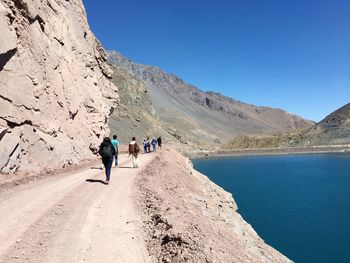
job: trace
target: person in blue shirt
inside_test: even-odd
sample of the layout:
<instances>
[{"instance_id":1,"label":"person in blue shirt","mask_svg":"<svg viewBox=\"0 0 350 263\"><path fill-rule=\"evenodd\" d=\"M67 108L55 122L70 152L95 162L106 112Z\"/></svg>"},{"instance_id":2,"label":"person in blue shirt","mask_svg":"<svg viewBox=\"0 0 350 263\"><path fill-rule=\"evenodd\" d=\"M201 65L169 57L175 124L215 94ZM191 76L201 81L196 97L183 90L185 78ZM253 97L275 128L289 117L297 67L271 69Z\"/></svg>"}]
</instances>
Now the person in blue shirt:
<instances>
[{"instance_id":1,"label":"person in blue shirt","mask_svg":"<svg viewBox=\"0 0 350 263\"><path fill-rule=\"evenodd\" d=\"M151 141L151 143L153 147L153 152L157 151L156 150L157 140L154 136Z\"/></svg>"},{"instance_id":2,"label":"person in blue shirt","mask_svg":"<svg viewBox=\"0 0 350 263\"><path fill-rule=\"evenodd\" d=\"M112 138L111 142L115 149L116 153L114 157L115 157L115 166L118 166L118 162L119 146L119 141L117 139L117 135L113 135L113 140Z\"/></svg>"}]
</instances>

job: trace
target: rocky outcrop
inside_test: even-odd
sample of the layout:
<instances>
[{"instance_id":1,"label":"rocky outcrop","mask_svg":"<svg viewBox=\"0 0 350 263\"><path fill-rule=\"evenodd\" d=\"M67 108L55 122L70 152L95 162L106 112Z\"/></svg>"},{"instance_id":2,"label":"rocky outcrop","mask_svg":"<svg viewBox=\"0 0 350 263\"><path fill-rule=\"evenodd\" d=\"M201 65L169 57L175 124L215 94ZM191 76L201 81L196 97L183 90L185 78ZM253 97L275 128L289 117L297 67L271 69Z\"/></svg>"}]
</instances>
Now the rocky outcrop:
<instances>
[{"instance_id":1,"label":"rocky outcrop","mask_svg":"<svg viewBox=\"0 0 350 263\"><path fill-rule=\"evenodd\" d=\"M290 260L264 242L247 222L237 212L237 206L230 193L226 192L203 175L193 169L189 160L184 158L173 150L165 148L147 167L137 179L138 191L138 208L142 217L144 234L149 254L153 257L155 262L241 262L282 262L291 262Z\"/></svg>"},{"instance_id":2,"label":"rocky outcrop","mask_svg":"<svg viewBox=\"0 0 350 263\"><path fill-rule=\"evenodd\" d=\"M0 41L0 171L5 173L22 172L38 173L50 169L60 168L92 157L102 137L108 133L108 117L117 105L118 100L117 89L110 81L112 73L106 61L106 55L101 45L90 31L87 22L85 11L81 0L49 0L45 1L35 0L0 0L0 26L2 33Z\"/></svg>"},{"instance_id":3,"label":"rocky outcrop","mask_svg":"<svg viewBox=\"0 0 350 263\"><path fill-rule=\"evenodd\" d=\"M312 126L313 122L305 120L302 118L279 109L275 109L267 107L260 107L244 103L224 96L214 92L204 92L193 86L186 83L175 75L165 73L159 68L135 63L118 53L114 52L107 52L108 60L113 64L117 65L138 79L144 81L159 120L167 127L172 137L178 138L184 143L196 145L200 148L208 149L215 147L237 135L244 134L260 133L285 132L300 128L307 128Z\"/></svg>"}]
</instances>

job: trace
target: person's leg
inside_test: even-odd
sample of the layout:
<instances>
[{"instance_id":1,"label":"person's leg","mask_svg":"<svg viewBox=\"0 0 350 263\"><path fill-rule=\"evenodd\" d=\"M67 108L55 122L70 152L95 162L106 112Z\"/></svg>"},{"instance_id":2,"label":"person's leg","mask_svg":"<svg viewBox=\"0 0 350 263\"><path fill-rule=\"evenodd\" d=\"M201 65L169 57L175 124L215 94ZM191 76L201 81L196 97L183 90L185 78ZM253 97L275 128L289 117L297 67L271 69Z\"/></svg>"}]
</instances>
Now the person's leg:
<instances>
[{"instance_id":1,"label":"person's leg","mask_svg":"<svg viewBox=\"0 0 350 263\"><path fill-rule=\"evenodd\" d=\"M107 179L108 175L107 177L108 171L108 160L104 159L102 159L103 164L105 169L105 173L106 179L107 181Z\"/></svg>"},{"instance_id":2,"label":"person's leg","mask_svg":"<svg viewBox=\"0 0 350 263\"><path fill-rule=\"evenodd\" d=\"M113 162L113 158L112 158L106 161L106 182L107 184L110 180L111 169Z\"/></svg>"},{"instance_id":3,"label":"person's leg","mask_svg":"<svg viewBox=\"0 0 350 263\"><path fill-rule=\"evenodd\" d=\"M135 157L135 166L133 167L138 168L138 156L137 155L133 156Z\"/></svg>"},{"instance_id":4,"label":"person's leg","mask_svg":"<svg viewBox=\"0 0 350 263\"><path fill-rule=\"evenodd\" d=\"M115 156L115 166L118 166L118 152Z\"/></svg>"},{"instance_id":5,"label":"person's leg","mask_svg":"<svg viewBox=\"0 0 350 263\"><path fill-rule=\"evenodd\" d=\"M132 160L134 169L136 166L136 159L134 154L132 154Z\"/></svg>"}]
</instances>

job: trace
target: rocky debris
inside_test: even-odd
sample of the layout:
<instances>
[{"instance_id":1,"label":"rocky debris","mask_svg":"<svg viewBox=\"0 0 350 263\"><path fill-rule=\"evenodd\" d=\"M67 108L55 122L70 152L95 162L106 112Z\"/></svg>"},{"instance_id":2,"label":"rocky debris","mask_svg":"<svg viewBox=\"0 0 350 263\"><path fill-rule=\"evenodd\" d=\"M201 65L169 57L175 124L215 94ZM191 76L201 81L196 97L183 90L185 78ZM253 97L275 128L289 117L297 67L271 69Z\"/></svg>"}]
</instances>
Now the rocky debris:
<instances>
[{"instance_id":1,"label":"rocky debris","mask_svg":"<svg viewBox=\"0 0 350 263\"><path fill-rule=\"evenodd\" d=\"M138 179L138 209L143 218L143 228L146 242L149 253L158 262L258 262L291 262L290 260L268 245L259 237L253 229L237 212L237 206L231 195L213 183L206 177L193 169L190 161L171 149L164 149L146 168Z\"/></svg>"},{"instance_id":2,"label":"rocky debris","mask_svg":"<svg viewBox=\"0 0 350 263\"><path fill-rule=\"evenodd\" d=\"M187 148L192 148L196 145L201 148L208 149L214 148L225 141L230 139L236 135L256 133L259 132L285 132L300 128L307 128L312 126L313 122L302 119L302 118L279 109L251 105L235 100L214 92L204 92L193 86L186 83L175 75L165 73L159 68L135 63L115 51L107 52L109 62L121 68L137 79L143 81L149 95L157 116L163 125L172 130L181 131L176 133L180 137L176 138L173 134L169 134L172 139L179 142L183 147L183 142L187 142L190 146Z\"/></svg>"},{"instance_id":3,"label":"rocky debris","mask_svg":"<svg viewBox=\"0 0 350 263\"><path fill-rule=\"evenodd\" d=\"M106 55L101 45L90 31L82 1L49 0L44 2L39 0L0 0L0 27L2 31L0 42L0 171L4 173L25 172L35 173L44 172L48 169L54 169L77 163L82 160L93 158L101 138L109 132L108 125L108 117L118 103L117 89L111 82L112 71L106 62Z\"/></svg>"}]
</instances>

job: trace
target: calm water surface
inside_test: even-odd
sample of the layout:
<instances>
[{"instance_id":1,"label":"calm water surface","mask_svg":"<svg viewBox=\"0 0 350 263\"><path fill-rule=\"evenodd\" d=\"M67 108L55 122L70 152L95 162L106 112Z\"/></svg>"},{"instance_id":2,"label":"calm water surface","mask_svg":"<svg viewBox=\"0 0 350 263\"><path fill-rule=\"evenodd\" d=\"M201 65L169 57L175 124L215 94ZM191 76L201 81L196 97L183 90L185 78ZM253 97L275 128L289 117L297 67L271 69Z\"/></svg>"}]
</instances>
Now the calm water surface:
<instances>
[{"instance_id":1,"label":"calm water surface","mask_svg":"<svg viewBox=\"0 0 350 263\"><path fill-rule=\"evenodd\" d=\"M350 263L350 155L342 154L321 154L316 155L263 156L245 157L226 157L210 159L201 159L193 160L194 167L226 190L232 193L239 209L239 213L245 218L265 241L297 263Z\"/></svg>"}]
</instances>

